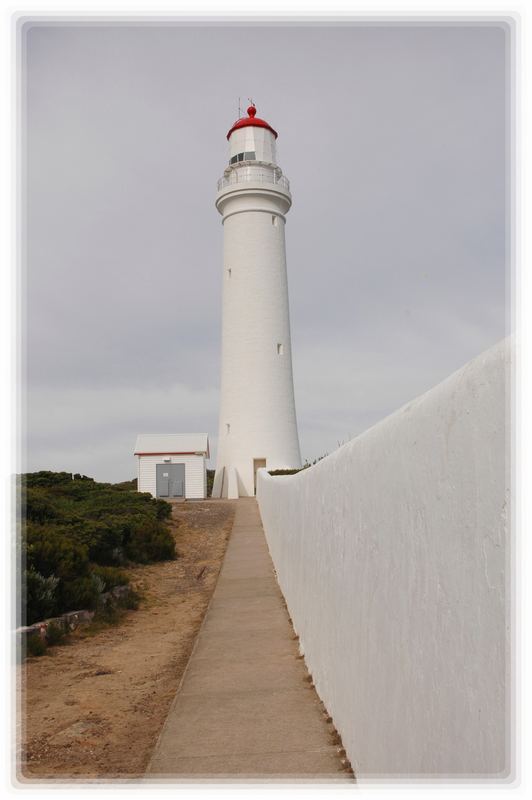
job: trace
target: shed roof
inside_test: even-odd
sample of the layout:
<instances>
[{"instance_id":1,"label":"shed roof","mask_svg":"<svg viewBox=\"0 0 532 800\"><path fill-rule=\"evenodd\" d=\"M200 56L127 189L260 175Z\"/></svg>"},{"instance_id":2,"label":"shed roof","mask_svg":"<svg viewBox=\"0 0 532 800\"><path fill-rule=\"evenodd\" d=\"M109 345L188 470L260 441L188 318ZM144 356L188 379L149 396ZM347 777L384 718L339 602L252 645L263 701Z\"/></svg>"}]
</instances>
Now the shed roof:
<instances>
[{"instance_id":1,"label":"shed roof","mask_svg":"<svg viewBox=\"0 0 532 800\"><path fill-rule=\"evenodd\" d=\"M136 441L134 455L185 454L205 453L209 458L209 446L207 433L184 433L180 434L139 434Z\"/></svg>"}]
</instances>

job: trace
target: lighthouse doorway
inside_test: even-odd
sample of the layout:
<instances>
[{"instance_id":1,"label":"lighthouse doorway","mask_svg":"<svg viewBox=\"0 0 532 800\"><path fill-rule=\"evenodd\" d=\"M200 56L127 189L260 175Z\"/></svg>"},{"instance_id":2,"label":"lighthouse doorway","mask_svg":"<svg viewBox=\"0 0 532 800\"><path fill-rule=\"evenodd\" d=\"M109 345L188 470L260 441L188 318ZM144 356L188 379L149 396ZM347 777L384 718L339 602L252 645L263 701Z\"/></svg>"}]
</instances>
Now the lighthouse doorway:
<instances>
[{"instance_id":1,"label":"lighthouse doorway","mask_svg":"<svg viewBox=\"0 0 532 800\"><path fill-rule=\"evenodd\" d=\"M261 468L266 468L266 458L260 458L258 459L254 459L253 463L254 469L254 494L256 494L257 484L257 470Z\"/></svg>"}]
</instances>

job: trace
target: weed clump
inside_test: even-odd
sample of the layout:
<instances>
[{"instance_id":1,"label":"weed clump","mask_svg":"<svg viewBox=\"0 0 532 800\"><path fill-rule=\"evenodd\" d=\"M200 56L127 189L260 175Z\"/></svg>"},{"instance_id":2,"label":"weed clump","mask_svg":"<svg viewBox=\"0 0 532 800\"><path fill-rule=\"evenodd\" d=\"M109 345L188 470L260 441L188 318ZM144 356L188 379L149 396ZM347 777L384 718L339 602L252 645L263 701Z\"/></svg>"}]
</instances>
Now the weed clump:
<instances>
[{"instance_id":1,"label":"weed clump","mask_svg":"<svg viewBox=\"0 0 532 800\"><path fill-rule=\"evenodd\" d=\"M49 646L53 646L58 645L64 642L66 635L64 627L59 624L55 622L51 622L47 627L46 632L46 641Z\"/></svg>"},{"instance_id":2,"label":"weed clump","mask_svg":"<svg viewBox=\"0 0 532 800\"><path fill-rule=\"evenodd\" d=\"M27 637L26 644L26 652L28 656L38 657L42 656L46 653L47 647L45 640L38 633L34 633Z\"/></svg>"},{"instance_id":3,"label":"weed clump","mask_svg":"<svg viewBox=\"0 0 532 800\"><path fill-rule=\"evenodd\" d=\"M123 607L128 610L136 610L140 607L141 596L137 591L130 589L121 602L123 603Z\"/></svg>"}]
</instances>

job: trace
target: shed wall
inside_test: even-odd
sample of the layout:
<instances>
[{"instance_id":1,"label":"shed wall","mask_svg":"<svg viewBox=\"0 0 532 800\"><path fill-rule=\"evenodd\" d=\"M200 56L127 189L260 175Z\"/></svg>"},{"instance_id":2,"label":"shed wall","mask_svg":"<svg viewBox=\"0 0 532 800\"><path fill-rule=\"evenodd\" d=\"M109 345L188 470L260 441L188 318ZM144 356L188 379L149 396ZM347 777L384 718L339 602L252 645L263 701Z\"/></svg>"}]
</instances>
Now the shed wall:
<instances>
[{"instance_id":1,"label":"shed wall","mask_svg":"<svg viewBox=\"0 0 532 800\"><path fill-rule=\"evenodd\" d=\"M185 464L185 499L202 499L206 497L206 469L204 456L188 455L173 455L168 457L172 460L165 463ZM156 497L156 465L164 463L164 455L139 455L138 460L138 490L142 492L148 492Z\"/></svg>"}]
</instances>

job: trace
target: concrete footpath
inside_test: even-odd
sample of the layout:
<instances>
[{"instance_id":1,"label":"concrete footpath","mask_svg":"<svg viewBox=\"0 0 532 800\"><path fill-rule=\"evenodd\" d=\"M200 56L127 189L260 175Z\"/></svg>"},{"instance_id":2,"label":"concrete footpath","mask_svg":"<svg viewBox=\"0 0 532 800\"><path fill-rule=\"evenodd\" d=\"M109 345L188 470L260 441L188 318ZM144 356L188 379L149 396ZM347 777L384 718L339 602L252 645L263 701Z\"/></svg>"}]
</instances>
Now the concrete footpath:
<instances>
[{"instance_id":1,"label":"concrete footpath","mask_svg":"<svg viewBox=\"0 0 532 800\"><path fill-rule=\"evenodd\" d=\"M185 674L159 739L146 774L146 779L263 779L352 781L352 776L344 769L321 703L310 683L303 659L299 658L297 642L275 577L255 498L238 500L233 528L217 585Z\"/></svg>"}]
</instances>

